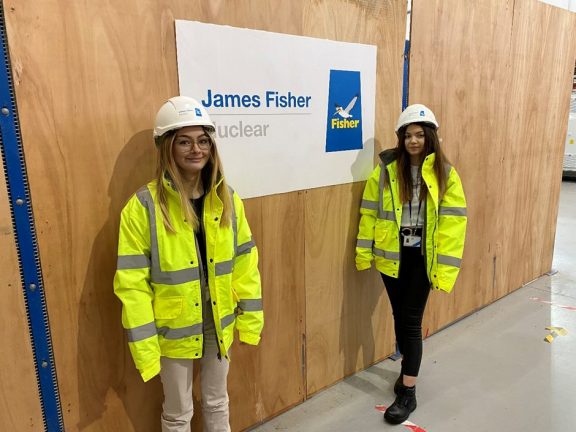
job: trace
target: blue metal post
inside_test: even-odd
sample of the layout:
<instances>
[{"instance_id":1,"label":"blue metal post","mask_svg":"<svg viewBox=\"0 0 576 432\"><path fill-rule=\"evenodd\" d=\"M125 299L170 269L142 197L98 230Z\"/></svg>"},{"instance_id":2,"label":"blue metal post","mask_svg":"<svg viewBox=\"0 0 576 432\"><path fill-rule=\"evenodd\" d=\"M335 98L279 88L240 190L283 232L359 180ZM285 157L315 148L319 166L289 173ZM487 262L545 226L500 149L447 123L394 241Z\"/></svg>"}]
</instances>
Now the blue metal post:
<instances>
[{"instance_id":1,"label":"blue metal post","mask_svg":"<svg viewBox=\"0 0 576 432\"><path fill-rule=\"evenodd\" d=\"M412 0L407 0L407 10L406 33L404 51L403 79L402 100L402 111L408 106L409 92L409 71L410 57L411 35L411 24L412 4Z\"/></svg>"},{"instance_id":2,"label":"blue metal post","mask_svg":"<svg viewBox=\"0 0 576 432\"><path fill-rule=\"evenodd\" d=\"M20 272L36 371L37 380L45 430L49 432L59 432L64 430L53 352L52 348L49 323L43 284L38 245L35 230L31 199L27 176L10 63L3 4L0 3L0 28L3 64L0 68L0 147L5 169L6 182L20 268Z\"/></svg>"}]
</instances>

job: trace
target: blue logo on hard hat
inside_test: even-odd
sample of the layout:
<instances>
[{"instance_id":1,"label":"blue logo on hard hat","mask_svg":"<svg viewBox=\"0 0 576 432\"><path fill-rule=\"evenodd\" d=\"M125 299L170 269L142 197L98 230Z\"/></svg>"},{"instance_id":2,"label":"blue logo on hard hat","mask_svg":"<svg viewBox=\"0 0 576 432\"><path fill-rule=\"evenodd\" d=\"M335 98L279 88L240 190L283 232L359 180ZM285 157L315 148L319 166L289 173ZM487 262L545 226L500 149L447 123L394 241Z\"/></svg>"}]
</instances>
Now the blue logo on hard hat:
<instances>
[{"instance_id":1,"label":"blue logo on hard hat","mask_svg":"<svg viewBox=\"0 0 576 432\"><path fill-rule=\"evenodd\" d=\"M420 116L423 117L425 116L425 111L423 110L421 111L420 112Z\"/></svg>"},{"instance_id":2,"label":"blue logo on hard hat","mask_svg":"<svg viewBox=\"0 0 576 432\"><path fill-rule=\"evenodd\" d=\"M351 150L358 150L363 148L362 133L362 110L360 88L360 71L330 70L327 121L326 148L326 152L331 152Z\"/></svg>"},{"instance_id":3,"label":"blue logo on hard hat","mask_svg":"<svg viewBox=\"0 0 576 432\"><path fill-rule=\"evenodd\" d=\"M202 113L200 109L199 108L195 108L195 112L197 116L202 117Z\"/></svg>"}]
</instances>

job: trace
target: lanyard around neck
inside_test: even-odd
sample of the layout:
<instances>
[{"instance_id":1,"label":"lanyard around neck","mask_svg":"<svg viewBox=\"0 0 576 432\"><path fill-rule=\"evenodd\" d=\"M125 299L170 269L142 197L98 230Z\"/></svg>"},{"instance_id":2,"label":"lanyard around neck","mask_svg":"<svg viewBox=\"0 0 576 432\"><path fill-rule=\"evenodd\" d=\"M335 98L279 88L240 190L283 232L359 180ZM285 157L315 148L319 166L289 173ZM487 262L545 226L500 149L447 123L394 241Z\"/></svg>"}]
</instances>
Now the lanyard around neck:
<instances>
[{"instance_id":1,"label":"lanyard around neck","mask_svg":"<svg viewBox=\"0 0 576 432\"><path fill-rule=\"evenodd\" d=\"M412 216L412 203L411 199L408 203L409 209L409 219L412 226L418 226L420 212L421 210L421 206L422 202L423 201L419 200L418 211L416 221L416 223L413 223Z\"/></svg>"}]
</instances>

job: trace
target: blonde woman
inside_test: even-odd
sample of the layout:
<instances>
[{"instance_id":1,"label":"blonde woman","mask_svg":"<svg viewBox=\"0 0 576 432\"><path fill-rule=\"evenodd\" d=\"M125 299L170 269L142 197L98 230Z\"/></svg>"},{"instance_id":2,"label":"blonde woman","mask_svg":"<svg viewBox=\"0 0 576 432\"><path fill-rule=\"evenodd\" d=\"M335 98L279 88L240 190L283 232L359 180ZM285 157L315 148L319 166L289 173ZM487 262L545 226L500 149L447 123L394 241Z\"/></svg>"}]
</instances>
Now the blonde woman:
<instances>
[{"instance_id":1,"label":"blonde woman","mask_svg":"<svg viewBox=\"0 0 576 432\"><path fill-rule=\"evenodd\" d=\"M190 421L193 415L192 382L194 360L198 360L201 369L202 407L205 431L230 431L227 383L231 346L236 328L241 343L258 345L263 325L263 315L257 250L239 196L227 185L216 144L214 126L203 106L193 98L178 96L168 100L157 113L154 134L158 157L156 178L131 197L121 214L117 270L114 282L115 293L123 303L122 322L127 334L133 359L144 381L160 374L165 394L161 422L163 432L190 432Z\"/></svg>"}]
</instances>

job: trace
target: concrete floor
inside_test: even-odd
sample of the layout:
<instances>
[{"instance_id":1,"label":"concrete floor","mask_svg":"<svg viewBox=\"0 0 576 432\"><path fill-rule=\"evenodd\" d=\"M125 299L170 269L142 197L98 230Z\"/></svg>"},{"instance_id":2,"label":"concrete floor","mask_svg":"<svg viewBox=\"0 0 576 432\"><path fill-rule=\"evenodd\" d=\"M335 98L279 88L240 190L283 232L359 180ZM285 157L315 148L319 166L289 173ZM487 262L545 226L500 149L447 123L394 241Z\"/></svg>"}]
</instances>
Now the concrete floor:
<instances>
[{"instance_id":1,"label":"concrete floor","mask_svg":"<svg viewBox=\"0 0 576 432\"><path fill-rule=\"evenodd\" d=\"M563 308L557 305L576 306L576 244L574 240L576 229L576 183L563 182L553 265L557 273L537 280L427 339L424 343L424 356L421 369L421 379L417 386L418 409L409 417L410 424L392 426L383 422L383 415L376 407L393 403L392 387L399 371L399 363L387 360L344 380L289 411L254 429L258 432L279 431L304 432L364 432L394 430L398 431L455 432L551 432L576 430L576 311ZM557 336L551 344L544 342L548 326L564 327L569 333L565 336ZM551 304L530 298L538 298Z\"/></svg>"}]
</instances>

